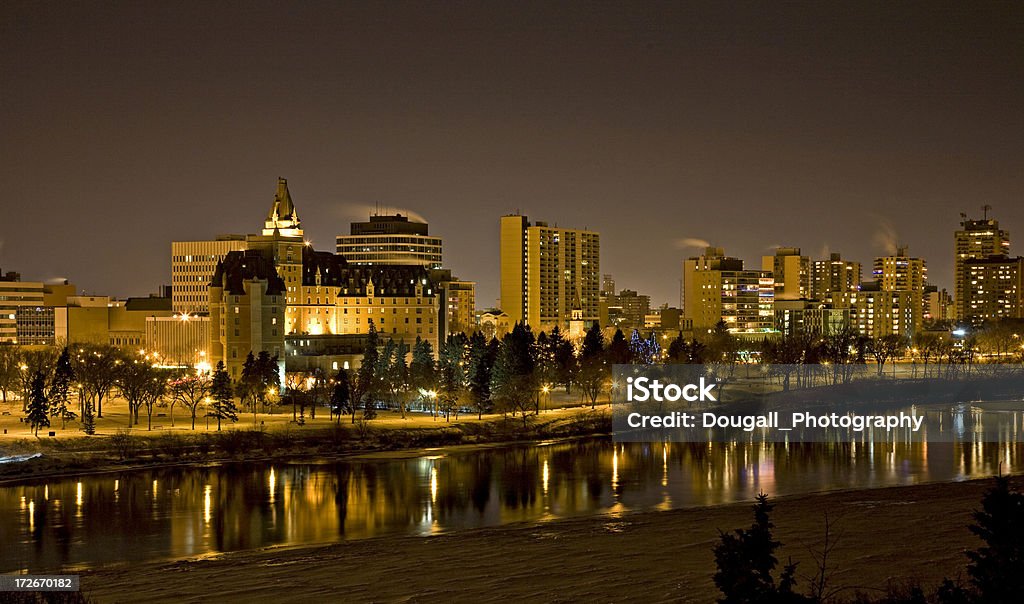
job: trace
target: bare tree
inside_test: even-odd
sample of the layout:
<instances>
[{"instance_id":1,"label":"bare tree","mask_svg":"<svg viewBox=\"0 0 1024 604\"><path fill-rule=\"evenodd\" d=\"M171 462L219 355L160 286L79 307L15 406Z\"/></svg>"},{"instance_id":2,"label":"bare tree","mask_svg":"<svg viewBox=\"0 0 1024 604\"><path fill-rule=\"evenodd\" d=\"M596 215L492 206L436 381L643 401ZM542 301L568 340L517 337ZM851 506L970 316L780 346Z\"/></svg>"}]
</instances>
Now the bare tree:
<instances>
[{"instance_id":1,"label":"bare tree","mask_svg":"<svg viewBox=\"0 0 1024 604\"><path fill-rule=\"evenodd\" d=\"M198 407L209 399L211 394L212 384L212 379L208 372L195 375L188 375L174 379L168 384L168 393L171 400L171 405L180 404L189 410L191 417L191 429L194 430Z\"/></svg>"}]
</instances>

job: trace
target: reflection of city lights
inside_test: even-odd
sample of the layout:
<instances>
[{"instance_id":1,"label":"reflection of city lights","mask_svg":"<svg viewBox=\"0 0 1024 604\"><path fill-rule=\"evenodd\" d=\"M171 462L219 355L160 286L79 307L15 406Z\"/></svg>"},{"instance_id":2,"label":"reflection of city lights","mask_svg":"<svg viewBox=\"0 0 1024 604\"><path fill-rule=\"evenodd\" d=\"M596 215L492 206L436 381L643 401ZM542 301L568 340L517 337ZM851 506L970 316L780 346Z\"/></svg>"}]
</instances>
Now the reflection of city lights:
<instances>
[{"instance_id":1,"label":"reflection of city lights","mask_svg":"<svg viewBox=\"0 0 1024 604\"><path fill-rule=\"evenodd\" d=\"M545 459L543 463L542 475L543 485L543 491L545 495L548 493L549 483L549 467L548 460Z\"/></svg>"},{"instance_id":2,"label":"reflection of city lights","mask_svg":"<svg viewBox=\"0 0 1024 604\"><path fill-rule=\"evenodd\" d=\"M275 503L276 481L276 477L274 469L270 467L269 478L269 503Z\"/></svg>"},{"instance_id":3,"label":"reflection of city lights","mask_svg":"<svg viewBox=\"0 0 1024 604\"><path fill-rule=\"evenodd\" d=\"M78 482L76 486L76 505L81 506L83 502L83 490L82 483Z\"/></svg>"},{"instance_id":4,"label":"reflection of city lights","mask_svg":"<svg viewBox=\"0 0 1024 604\"><path fill-rule=\"evenodd\" d=\"M438 487L437 468L432 466L431 471L431 480L430 484L431 496L431 502L436 504L437 493Z\"/></svg>"},{"instance_id":5,"label":"reflection of city lights","mask_svg":"<svg viewBox=\"0 0 1024 604\"><path fill-rule=\"evenodd\" d=\"M204 522L209 524L211 517L211 493L212 487L208 483L204 488Z\"/></svg>"},{"instance_id":6,"label":"reflection of city lights","mask_svg":"<svg viewBox=\"0 0 1024 604\"><path fill-rule=\"evenodd\" d=\"M618 485L618 456L617 447L613 449L612 479L611 477L612 487L613 491L617 489Z\"/></svg>"},{"instance_id":7,"label":"reflection of city lights","mask_svg":"<svg viewBox=\"0 0 1024 604\"><path fill-rule=\"evenodd\" d=\"M28 505L29 521L29 526L30 532L34 530L34 500L30 500Z\"/></svg>"}]
</instances>

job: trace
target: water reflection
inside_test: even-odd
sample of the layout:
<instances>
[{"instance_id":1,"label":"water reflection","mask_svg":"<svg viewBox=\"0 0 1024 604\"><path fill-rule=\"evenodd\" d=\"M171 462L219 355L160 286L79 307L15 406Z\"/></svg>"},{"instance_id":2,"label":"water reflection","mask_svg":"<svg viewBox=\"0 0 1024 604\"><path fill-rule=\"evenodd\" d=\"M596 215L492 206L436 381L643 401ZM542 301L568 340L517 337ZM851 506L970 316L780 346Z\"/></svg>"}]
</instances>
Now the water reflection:
<instances>
[{"instance_id":1,"label":"water reflection","mask_svg":"<svg viewBox=\"0 0 1024 604\"><path fill-rule=\"evenodd\" d=\"M759 491L782 495L833 489L958 480L1020 470L1024 445L1012 442L953 444L860 441L847 443L612 444L608 439L470 451L401 460L370 460L316 464L232 464L223 466L146 470L71 479L56 479L0 488L0 572L23 570L35 572L119 562L194 556L280 544L318 543L391 534L427 535L445 531L588 514L712 505L750 499Z\"/></svg>"}]
</instances>

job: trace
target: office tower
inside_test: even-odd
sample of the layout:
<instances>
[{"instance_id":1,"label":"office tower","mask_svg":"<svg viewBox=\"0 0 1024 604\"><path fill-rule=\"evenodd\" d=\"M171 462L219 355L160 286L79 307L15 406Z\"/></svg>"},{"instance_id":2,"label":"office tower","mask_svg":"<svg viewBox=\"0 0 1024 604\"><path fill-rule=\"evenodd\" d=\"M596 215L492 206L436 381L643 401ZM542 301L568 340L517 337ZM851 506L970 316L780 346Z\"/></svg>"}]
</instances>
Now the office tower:
<instances>
[{"instance_id":1,"label":"office tower","mask_svg":"<svg viewBox=\"0 0 1024 604\"><path fill-rule=\"evenodd\" d=\"M840 253L831 253L829 260L816 260L811 264L810 297L814 299L832 303L835 308L849 306L851 292L856 292L861 282L861 264L855 261L843 260Z\"/></svg>"},{"instance_id":2,"label":"office tower","mask_svg":"<svg viewBox=\"0 0 1024 604\"><path fill-rule=\"evenodd\" d=\"M784 335L791 336L808 334L812 335L825 336L831 335L851 326L854 315L853 309L849 307L834 308L831 304L813 300L801 299L803 300L776 300L774 306L775 328Z\"/></svg>"},{"instance_id":3,"label":"office tower","mask_svg":"<svg viewBox=\"0 0 1024 604\"><path fill-rule=\"evenodd\" d=\"M463 281L453 276L450 270L444 269L428 271L429 279L436 287L438 296L441 306L438 313L438 326L439 342L443 342L449 335L460 333L470 334L476 331L475 303L476 299L476 283L471 281Z\"/></svg>"},{"instance_id":4,"label":"office tower","mask_svg":"<svg viewBox=\"0 0 1024 604\"><path fill-rule=\"evenodd\" d=\"M967 218L966 214L962 214L961 229L955 232L954 251L954 294L955 318L959 320L967 317L965 301L965 277L964 264L969 259L984 259L990 256L1009 256L1009 232L1000 229L998 221L987 217L988 208L986 205L984 218L980 220L972 220Z\"/></svg>"},{"instance_id":5,"label":"office tower","mask_svg":"<svg viewBox=\"0 0 1024 604\"><path fill-rule=\"evenodd\" d=\"M600 293L603 296L616 295L616 283L612 274L604 274L602 277L602 283Z\"/></svg>"},{"instance_id":6,"label":"office tower","mask_svg":"<svg viewBox=\"0 0 1024 604\"><path fill-rule=\"evenodd\" d=\"M725 256L722 248L708 247L703 255L685 260L683 264L684 302L683 314L685 318L691 320L694 330L713 329L719 321L724 321L727 329L734 334L762 334L774 331L774 315L773 310L775 290L773 271L743 269L743 260Z\"/></svg>"},{"instance_id":7,"label":"office tower","mask_svg":"<svg viewBox=\"0 0 1024 604\"><path fill-rule=\"evenodd\" d=\"M616 294L606 295L601 298L599 312L602 327L614 327L627 332L634 329L645 329L646 318L650 311L650 296L639 294L636 290L623 289Z\"/></svg>"},{"instance_id":8,"label":"office tower","mask_svg":"<svg viewBox=\"0 0 1024 604\"><path fill-rule=\"evenodd\" d=\"M500 224L501 306L513 322L526 322L536 331L546 331L556 326L564 331L568 329L574 305L578 307L584 323L591 324L599 319L599 300L601 283L600 264L600 238L598 233L586 230L562 228L542 222L531 224L525 215L502 216Z\"/></svg>"},{"instance_id":9,"label":"office tower","mask_svg":"<svg viewBox=\"0 0 1024 604\"><path fill-rule=\"evenodd\" d=\"M1002 255L996 255L985 258L966 259L963 266L964 276L964 318L978 322L986 320L1022 317L1022 303L1024 271L1024 258L1019 257L1013 258Z\"/></svg>"},{"instance_id":10,"label":"office tower","mask_svg":"<svg viewBox=\"0 0 1024 604\"><path fill-rule=\"evenodd\" d=\"M940 321L952 320L954 311L953 302L952 298L946 289L940 289L936 286L932 285L925 286L924 306L925 320Z\"/></svg>"},{"instance_id":11,"label":"office tower","mask_svg":"<svg viewBox=\"0 0 1024 604\"><path fill-rule=\"evenodd\" d=\"M810 298L811 293L811 270L809 257L801 255L801 249L797 247L778 247L774 255L762 257L762 270L771 271L775 280L775 300L794 300Z\"/></svg>"},{"instance_id":12,"label":"office tower","mask_svg":"<svg viewBox=\"0 0 1024 604\"><path fill-rule=\"evenodd\" d=\"M337 235L336 240L336 252L346 258L351 264L364 265L377 264L423 266L428 269L440 269L442 265L442 240L438 237L429 236L428 224L411 220L402 214L380 215L370 215L368 222L351 222L349 235Z\"/></svg>"},{"instance_id":13,"label":"office tower","mask_svg":"<svg viewBox=\"0 0 1024 604\"><path fill-rule=\"evenodd\" d=\"M246 249L245 237L241 235L222 235L213 240L201 241L176 241L171 244L172 307L175 312L193 314L208 313L208 287L218 264L230 251L238 251Z\"/></svg>"},{"instance_id":14,"label":"office tower","mask_svg":"<svg viewBox=\"0 0 1024 604\"><path fill-rule=\"evenodd\" d=\"M0 343L18 343L17 314L22 307L29 308L42 307L44 298L44 283L38 282L22 281L20 273L12 272L4 274L0 273Z\"/></svg>"}]
</instances>

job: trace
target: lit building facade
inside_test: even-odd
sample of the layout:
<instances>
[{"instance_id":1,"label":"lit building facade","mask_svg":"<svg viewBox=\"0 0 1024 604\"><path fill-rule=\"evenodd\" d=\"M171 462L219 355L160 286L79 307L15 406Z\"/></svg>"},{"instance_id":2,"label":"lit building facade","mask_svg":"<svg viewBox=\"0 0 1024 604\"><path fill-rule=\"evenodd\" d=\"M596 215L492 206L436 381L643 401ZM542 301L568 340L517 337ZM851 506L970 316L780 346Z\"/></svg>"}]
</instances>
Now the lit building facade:
<instances>
[{"instance_id":1,"label":"lit building facade","mask_svg":"<svg viewBox=\"0 0 1024 604\"><path fill-rule=\"evenodd\" d=\"M1022 280L1024 276L1024 258L999 255L986 258L967 259L964 264L964 318L979 321L994 319L1015 318L1024 318L1024 308Z\"/></svg>"},{"instance_id":2,"label":"lit building facade","mask_svg":"<svg viewBox=\"0 0 1024 604\"><path fill-rule=\"evenodd\" d=\"M776 300L774 306L775 328L785 336L806 335L821 335L825 336L837 333L852 326L854 314L853 309L849 307L841 308L834 308L827 304L814 300Z\"/></svg>"},{"instance_id":3,"label":"lit building facade","mask_svg":"<svg viewBox=\"0 0 1024 604\"><path fill-rule=\"evenodd\" d=\"M197 315L178 313L171 316L152 316L146 318L144 348L148 352L154 353L170 364L199 367L209 363L209 348L211 336L211 324L209 315Z\"/></svg>"},{"instance_id":4,"label":"lit building facade","mask_svg":"<svg viewBox=\"0 0 1024 604\"><path fill-rule=\"evenodd\" d=\"M969 259L985 259L991 256L1008 256L1010 251L1010 237L1009 232L1000 228L997 220L985 218L981 220L971 220L962 214L961 228L955 232L954 241L954 294L955 318L959 320L967 317L965 282L966 277L965 264Z\"/></svg>"},{"instance_id":5,"label":"lit building facade","mask_svg":"<svg viewBox=\"0 0 1024 604\"><path fill-rule=\"evenodd\" d=\"M876 282L863 282L855 300L856 315L854 321L855 327L860 335L873 339L895 334L909 339L921 328L919 303L912 292L907 290L886 291Z\"/></svg>"},{"instance_id":6,"label":"lit building facade","mask_svg":"<svg viewBox=\"0 0 1024 604\"><path fill-rule=\"evenodd\" d=\"M209 286L210 353L211 365L223 360L232 379L238 379L247 356L251 352L254 356L263 351L280 358L284 352L285 284L275 270L273 262L254 250L231 252L219 263Z\"/></svg>"},{"instance_id":7,"label":"lit building facade","mask_svg":"<svg viewBox=\"0 0 1024 604\"><path fill-rule=\"evenodd\" d=\"M442 265L442 238L430 236L428 223L411 221L407 215L395 214L393 215L371 215L368 222L351 222L349 235L340 235L336 237L336 252L345 257L348 262L357 265L398 265L421 266L428 269L440 269Z\"/></svg>"},{"instance_id":8,"label":"lit building facade","mask_svg":"<svg viewBox=\"0 0 1024 604\"><path fill-rule=\"evenodd\" d=\"M911 321L911 335L922 329L925 312L924 305L924 294L927 283L927 269L925 261L920 258L909 257L907 247L899 247L896 255L875 258L873 272L874 280L881 291L907 293L910 299ZM902 305L900 309L901 314L905 309Z\"/></svg>"},{"instance_id":9,"label":"lit building facade","mask_svg":"<svg viewBox=\"0 0 1024 604\"><path fill-rule=\"evenodd\" d=\"M12 272L0 275L0 343L18 343L17 316L19 309L40 307L44 306L44 283L38 282L22 281L19 273Z\"/></svg>"},{"instance_id":10,"label":"lit building facade","mask_svg":"<svg viewBox=\"0 0 1024 604\"><path fill-rule=\"evenodd\" d=\"M762 270L769 271L773 273L776 300L796 300L810 298L811 286L811 265L809 257L801 255L801 249L797 247L778 247L774 255L762 257Z\"/></svg>"},{"instance_id":11,"label":"lit building facade","mask_svg":"<svg viewBox=\"0 0 1024 604\"><path fill-rule=\"evenodd\" d=\"M589 325L599 321L599 302L601 287L600 258L600 238L598 233L587 230L561 228L542 222L531 224L525 215L507 215L500 219L500 258L501 268L500 285L501 307L513 322L525 322L536 331L547 331L557 326L563 331L568 330L574 306L581 312L583 322Z\"/></svg>"},{"instance_id":12,"label":"lit building facade","mask_svg":"<svg viewBox=\"0 0 1024 604\"><path fill-rule=\"evenodd\" d=\"M650 311L650 296L639 294L636 290L623 289L619 293L601 296L599 314L602 327L613 327L624 330L640 329L645 327L646 317Z\"/></svg>"},{"instance_id":13,"label":"lit building facade","mask_svg":"<svg viewBox=\"0 0 1024 604\"><path fill-rule=\"evenodd\" d=\"M177 241L171 243L171 261L172 307L174 311L179 313L200 314L209 312L208 287L218 264L229 252L246 250L245 236L239 235L224 235L208 241Z\"/></svg>"},{"instance_id":14,"label":"lit building facade","mask_svg":"<svg viewBox=\"0 0 1024 604\"><path fill-rule=\"evenodd\" d=\"M810 298L829 302L835 307L845 307L851 305L852 295L859 289L862 275L862 263L842 259L841 254L833 252L828 260L816 260L811 263L810 290Z\"/></svg>"},{"instance_id":15,"label":"lit building facade","mask_svg":"<svg viewBox=\"0 0 1024 604\"><path fill-rule=\"evenodd\" d=\"M336 356L345 358L361 339L342 337L366 335L372 324L382 337L412 345L418 337L431 343L436 351L442 328L439 318L440 302L443 296L423 265L353 264L346 257L328 252L315 252L306 240L285 179L279 179L275 199L260 234L246 237L246 251L231 251L218 265L209 287L211 332L210 363L223 359L233 377L238 377L246 356L264 351L279 358L285 369L291 357L304 367L322 364L308 359L318 350L342 350Z\"/></svg>"},{"instance_id":16,"label":"lit building facade","mask_svg":"<svg viewBox=\"0 0 1024 604\"><path fill-rule=\"evenodd\" d=\"M724 321L729 332L741 335L765 334L774 332L774 302L775 288L773 271L745 270L741 259L725 256L723 248L708 247L701 256L689 258L683 262L683 317L691 323L693 330L712 330L719 321Z\"/></svg>"}]
</instances>

